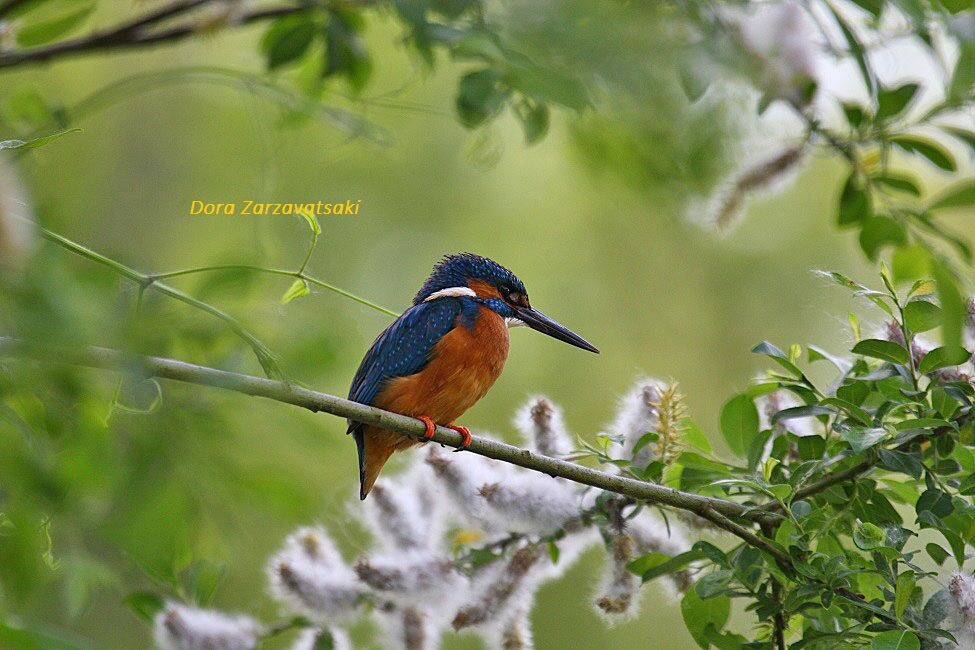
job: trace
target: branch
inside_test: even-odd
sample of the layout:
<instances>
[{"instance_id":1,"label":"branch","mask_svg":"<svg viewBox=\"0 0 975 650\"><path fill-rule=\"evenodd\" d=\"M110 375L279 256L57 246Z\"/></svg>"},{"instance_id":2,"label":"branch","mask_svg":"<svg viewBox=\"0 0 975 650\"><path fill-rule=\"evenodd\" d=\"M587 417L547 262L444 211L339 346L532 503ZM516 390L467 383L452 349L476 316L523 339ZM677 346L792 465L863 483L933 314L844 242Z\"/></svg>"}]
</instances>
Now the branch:
<instances>
[{"instance_id":1,"label":"branch","mask_svg":"<svg viewBox=\"0 0 975 650\"><path fill-rule=\"evenodd\" d=\"M221 388L306 408L314 412L324 412L376 426L417 439L423 439L425 425L419 420L285 382L211 368L165 358L128 356L117 350L97 347L86 347L79 349L43 346L11 337L0 337L0 357L24 357L72 365L121 371L136 368L147 376ZM468 450L476 454L636 499L696 513L783 561L788 562L788 555L731 518L757 522L776 521L780 516L728 500L702 496L597 470L482 437L475 437ZM432 438L435 442L458 448L463 440L459 433L438 425Z\"/></svg>"},{"instance_id":2,"label":"branch","mask_svg":"<svg viewBox=\"0 0 975 650\"><path fill-rule=\"evenodd\" d=\"M101 32L95 32L87 36L70 39L49 45L20 51L11 51L0 54L0 68L44 62L66 56L114 50L139 48L159 43L178 41L201 32L197 23L188 23L153 32L143 31L154 24L203 5L212 0L186 0L174 3L145 16ZM309 10L308 5L293 5L258 9L246 12L235 18L234 24L242 25ZM14 4L19 0L11 0L8 4ZM1 16L5 7L0 7Z\"/></svg>"}]
</instances>

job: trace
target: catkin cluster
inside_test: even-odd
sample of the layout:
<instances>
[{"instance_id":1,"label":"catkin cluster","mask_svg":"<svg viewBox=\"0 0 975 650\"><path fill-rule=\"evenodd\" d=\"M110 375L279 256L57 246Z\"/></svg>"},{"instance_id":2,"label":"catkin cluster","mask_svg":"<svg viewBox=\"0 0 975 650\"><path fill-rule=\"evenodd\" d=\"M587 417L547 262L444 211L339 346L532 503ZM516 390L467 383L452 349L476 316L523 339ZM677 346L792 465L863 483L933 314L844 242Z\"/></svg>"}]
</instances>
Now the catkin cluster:
<instances>
[{"instance_id":1,"label":"catkin cluster","mask_svg":"<svg viewBox=\"0 0 975 650\"><path fill-rule=\"evenodd\" d=\"M349 516L364 523L373 541L369 549L350 561L343 557L324 526L301 527L288 536L266 566L270 591L286 616L300 616L310 625L294 640L293 650L313 649L320 638L329 636L334 648L351 648L346 626L368 616L384 636L383 646L422 650L436 649L447 632L479 635L489 648L532 648L531 613L539 587L564 575L588 549L603 548L606 564L592 604L610 622L632 616L637 612L641 581L627 567L637 557L650 552L678 554L690 546L676 528L645 508L576 484L467 453L452 453L434 445L414 455L412 464L400 475L378 481L365 503L352 498ZM671 461L680 448L685 407L675 384L643 379L621 402L619 412L609 427L619 456L629 459L636 453L640 464ZM172 603L156 616L156 641L163 650L248 650L258 644L266 628L249 618L196 609ZM565 427L562 411L545 397L533 397L516 415L515 424L531 451L564 458L577 447ZM688 572L670 577L673 587L682 592L691 581ZM648 433L656 435L653 444L640 444Z\"/></svg>"}]
</instances>

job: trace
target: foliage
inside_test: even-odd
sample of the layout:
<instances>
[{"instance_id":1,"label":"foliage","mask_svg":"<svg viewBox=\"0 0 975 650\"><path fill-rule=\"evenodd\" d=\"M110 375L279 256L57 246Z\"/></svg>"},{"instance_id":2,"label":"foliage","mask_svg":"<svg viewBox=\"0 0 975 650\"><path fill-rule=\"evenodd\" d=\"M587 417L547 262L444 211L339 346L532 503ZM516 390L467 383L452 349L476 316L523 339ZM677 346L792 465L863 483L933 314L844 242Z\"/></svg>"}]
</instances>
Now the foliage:
<instances>
[{"instance_id":1,"label":"foliage","mask_svg":"<svg viewBox=\"0 0 975 650\"><path fill-rule=\"evenodd\" d=\"M731 225L751 196L786 178L814 155L825 152L842 170L831 223L855 234L866 259L881 263L880 288L867 287L836 271L821 274L878 310L886 326L866 337L852 314L850 354L837 356L816 345L756 345L774 369L722 404L718 428L730 456L716 451L674 382L639 382L607 432L568 448L558 410L545 401L529 402L519 424L536 453L598 463L604 471L747 507L747 517L683 510L470 460L466 484L437 453L398 484L410 498L387 511L427 524L420 549L377 516L368 524L378 546L350 567L336 551L325 562L299 530L268 569L275 596L294 610L276 626L211 611L229 570L212 545L206 501L262 502L296 520L314 507L298 480L270 457L255 470L248 455L264 458L202 394L172 394L135 370L109 381L109 404L76 372L18 361L0 364L0 426L6 451L0 459L0 605L14 612L57 591L69 618L78 617L98 591L124 592L124 604L153 626L161 647L254 646L302 629L297 647L341 647L344 626L369 614L406 648L434 645L446 627L477 629L491 645L530 645L529 615L539 585L562 576L585 549L600 546L607 561L594 606L610 620L634 614L641 585L666 577L691 635L701 648L963 648L975 641L975 579L964 567L975 538L975 441L971 303L964 298L972 255L969 242L948 225L948 214L975 207L975 187L964 171L975 145L970 116L975 100L975 15L969 2L912 0L790 3L515 3L503 10L479 0L286 3L275 7L228 1L181 2L139 9L135 18L103 26L94 0L0 1L0 67L14 68L71 55L142 47L259 23L262 73L203 67L154 71L112 82L72 106L50 89L21 88L0 96L0 154L26 156L39 146L55 146L92 112L168 83L219 82L280 105L290 118L314 116L373 145L389 144L389 136L364 115L378 99L365 94L382 67L369 34L372 23L395 28L423 71L447 68L457 73L453 114L481 143L509 115L528 146L540 142L562 118L583 157L638 188L660 178L693 219L721 229ZM155 274L139 271L43 228L36 234L114 273L71 277L51 247L16 263L0 222L2 333L73 344L104 337L128 352L202 356L212 366L237 369L243 342L269 377L285 377L275 353L223 307L257 274L285 280L272 303L284 307L322 288L393 315L306 270L323 232L316 219L306 215L311 245L298 268L219 263ZM5 614L0 620L0 646L86 647L74 634ZM727 167L745 146L737 128L779 110L798 126L771 144L774 152ZM941 71L935 79L885 78L876 63L892 41L907 41ZM858 73L855 97L826 93L817 51ZM414 484L421 469L467 500L459 512L425 500ZM437 620L414 601L439 589L466 596L448 620ZM295 362L328 362L336 344L298 331ZM227 490L188 502L182 495L203 475ZM101 312L57 289L65 285L82 295L122 295ZM199 279L199 298L166 283L187 276ZM177 318L167 310L171 300L193 309L193 318ZM179 464L159 464L174 449L195 449ZM350 110L330 105L337 94L345 94ZM942 584L936 566L958 570ZM741 104L754 106L757 118L739 116ZM333 543L315 529L318 550ZM168 521L149 521L145 513L162 511ZM418 516L428 505L442 514Z\"/></svg>"}]
</instances>

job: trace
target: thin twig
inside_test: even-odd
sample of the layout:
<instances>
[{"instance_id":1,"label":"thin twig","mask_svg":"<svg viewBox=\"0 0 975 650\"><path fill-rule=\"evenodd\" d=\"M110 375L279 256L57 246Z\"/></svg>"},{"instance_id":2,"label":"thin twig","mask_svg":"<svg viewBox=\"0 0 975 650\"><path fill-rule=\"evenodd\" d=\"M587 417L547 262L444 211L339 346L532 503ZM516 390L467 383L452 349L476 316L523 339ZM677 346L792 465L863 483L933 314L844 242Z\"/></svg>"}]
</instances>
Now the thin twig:
<instances>
[{"instance_id":1,"label":"thin twig","mask_svg":"<svg viewBox=\"0 0 975 650\"><path fill-rule=\"evenodd\" d=\"M131 357L117 350L95 347L69 348L44 346L11 337L0 337L0 357L22 357L80 366L115 370L136 369L146 376L216 387L303 407L315 412L324 412L372 425L417 439L423 439L425 425L419 420L285 382L211 368L160 357ZM731 518L758 522L776 520L779 516L729 500L702 496L590 468L563 460L542 455L488 438L475 437L468 450L473 453L519 466L527 469L616 493L641 501L664 505L700 514L722 528L775 556L781 562L788 564L788 555ZM461 434L439 425L432 438L435 442L454 447L462 445Z\"/></svg>"}]
</instances>

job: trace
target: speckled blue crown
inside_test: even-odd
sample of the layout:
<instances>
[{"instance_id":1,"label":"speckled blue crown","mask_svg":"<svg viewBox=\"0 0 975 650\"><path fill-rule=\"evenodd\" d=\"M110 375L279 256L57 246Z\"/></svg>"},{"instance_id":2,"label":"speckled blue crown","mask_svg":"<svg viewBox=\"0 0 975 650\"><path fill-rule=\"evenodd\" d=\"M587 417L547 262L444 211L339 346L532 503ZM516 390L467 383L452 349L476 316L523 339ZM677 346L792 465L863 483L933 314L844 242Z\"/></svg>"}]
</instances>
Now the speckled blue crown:
<instances>
[{"instance_id":1,"label":"speckled blue crown","mask_svg":"<svg viewBox=\"0 0 975 650\"><path fill-rule=\"evenodd\" d=\"M513 292L526 293L524 285L511 271L490 259L470 253L462 253L445 256L434 268L432 272L413 300L414 305L420 304L433 293L452 287L465 287L471 279L483 280L495 286L508 286Z\"/></svg>"}]
</instances>

